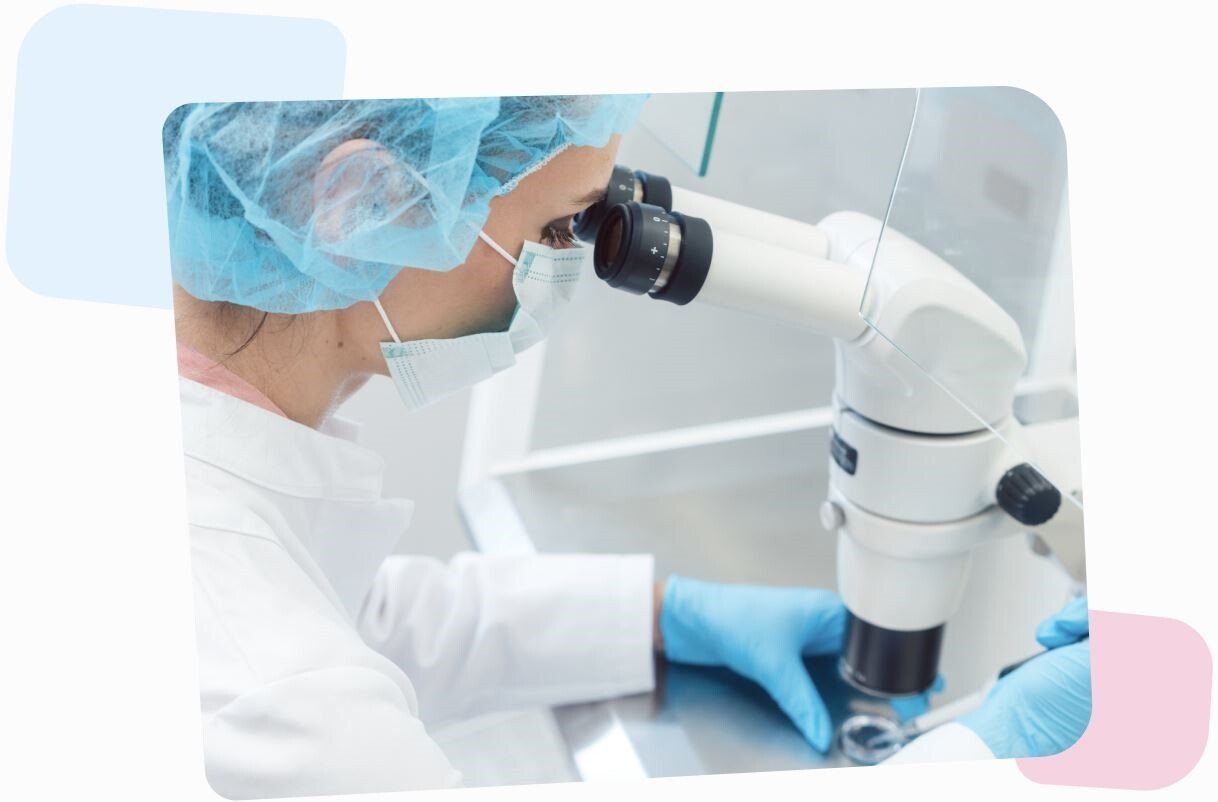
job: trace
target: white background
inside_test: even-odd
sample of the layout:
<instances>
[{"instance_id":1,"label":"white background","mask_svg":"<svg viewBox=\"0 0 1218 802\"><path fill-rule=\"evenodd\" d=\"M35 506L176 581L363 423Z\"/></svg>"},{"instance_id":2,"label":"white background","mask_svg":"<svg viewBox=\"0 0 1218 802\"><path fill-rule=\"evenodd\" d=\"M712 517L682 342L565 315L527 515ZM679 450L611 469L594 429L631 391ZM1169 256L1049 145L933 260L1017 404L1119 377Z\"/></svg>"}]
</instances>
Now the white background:
<instances>
[{"instance_id":1,"label":"white background","mask_svg":"<svg viewBox=\"0 0 1218 802\"><path fill-rule=\"evenodd\" d=\"M1213 184L1218 177L1218 124L1214 120L1214 25L1196 15L1204 4L922 3L746 4L712 17L704 3L276 3L159 3L160 6L321 17L336 23L347 39L347 93L353 97L623 91L684 91L1009 84L1033 91L1057 112L1067 137L1091 605L1095 608L1178 617L1218 644L1213 580L1215 549L1211 347L1215 277ZM0 694L0 796L8 798L214 799L202 776L171 313L38 297L0 270L0 332L3 398L0 593L6 648ZM1033 785L1008 762L681 779L620 786L589 785L444 792L435 798L554 799L768 794L790 799L923 791L950 798L1039 798L1114 795ZM13 68L23 33L55 3L8 4L0 34L4 117L11 116ZM1158 795L1186 799L1212 796L1216 776L1211 750L1189 777ZM0 182L7 186L10 119L0 125Z\"/></svg>"}]
</instances>

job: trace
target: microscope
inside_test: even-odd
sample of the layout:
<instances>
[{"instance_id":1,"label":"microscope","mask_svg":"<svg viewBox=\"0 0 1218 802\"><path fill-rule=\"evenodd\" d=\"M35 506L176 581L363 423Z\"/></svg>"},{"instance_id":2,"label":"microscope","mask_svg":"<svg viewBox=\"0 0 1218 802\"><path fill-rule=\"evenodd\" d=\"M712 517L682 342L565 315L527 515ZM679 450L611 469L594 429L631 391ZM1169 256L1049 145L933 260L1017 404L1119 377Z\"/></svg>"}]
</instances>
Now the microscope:
<instances>
[{"instance_id":1,"label":"microscope","mask_svg":"<svg viewBox=\"0 0 1218 802\"><path fill-rule=\"evenodd\" d=\"M663 177L616 166L603 200L574 219L575 235L593 245L595 273L611 287L679 305L703 303L764 315L835 339L835 380L828 494L821 508L821 524L836 535L838 588L850 615L839 669L845 681L874 696L899 697L926 692L936 680L946 621L957 611L968 577L972 550L988 540L1044 524L1058 513L1063 493L1024 457L1037 453L1037 437L1013 417L1016 383L1028 362L1019 326L998 304L936 254L868 215L839 211L812 225L673 186ZM878 247L885 270L870 273Z\"/></svg>"}]
</instances>

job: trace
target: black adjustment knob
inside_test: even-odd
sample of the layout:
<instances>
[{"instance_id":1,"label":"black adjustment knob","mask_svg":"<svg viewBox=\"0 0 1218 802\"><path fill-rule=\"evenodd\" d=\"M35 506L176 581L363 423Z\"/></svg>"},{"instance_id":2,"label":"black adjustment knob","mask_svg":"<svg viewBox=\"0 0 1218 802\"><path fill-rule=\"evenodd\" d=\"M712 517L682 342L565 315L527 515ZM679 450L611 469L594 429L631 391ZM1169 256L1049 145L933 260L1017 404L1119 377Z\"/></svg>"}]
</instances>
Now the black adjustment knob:
<instances>
[{"instance_id":1,"label":"black adjustment knob","mask_svg":"<svg viewBox=\"0 0 1218 802\"><path fill-rule=\"evenodd\" d=\"M1025 525L1034 526L1047 522L1055 515L1061 504L1061 492L1030 464L1023 463L1012 468L1005 473L997 485L996 496L998 505L1016 520Z\"/></svg>"}]
</instances>

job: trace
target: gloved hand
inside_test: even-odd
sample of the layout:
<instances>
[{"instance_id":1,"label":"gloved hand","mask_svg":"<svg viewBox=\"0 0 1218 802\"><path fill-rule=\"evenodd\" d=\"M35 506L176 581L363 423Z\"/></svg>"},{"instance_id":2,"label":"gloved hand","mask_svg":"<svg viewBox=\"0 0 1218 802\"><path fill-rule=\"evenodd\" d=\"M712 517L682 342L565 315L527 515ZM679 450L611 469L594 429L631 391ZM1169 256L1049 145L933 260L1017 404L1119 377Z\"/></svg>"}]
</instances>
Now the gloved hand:
<instances>
[{"instance_id":1,"label":"gloved hand","mask_svg":"<svg viewBox=\"0 0 1218 802\"><path fill-rule=\"evenodd\" d=\"M1091 711L1091 680L1086 597L1073 601L1038 627L1036 640L1050 650L1032 659L997 682L980 708L959 718L958 722L972 729L998 758L1047 756L1063 751L1079 739L1089 723Z\"/></svg>"},{"instance_id":2,"label":"gloved hand","mask_svg":"<svg viewBox=\"0 0 1218 802\"><path fill-rule=\"evenodd\" d=\"M934 682L928 690L920 694L910 696L891 698L889 702L900 723L905 723L928 712L930 708L930 701L934 695L943 691L945 687L945 681L942 674L937 674Z\"/></svg>"},{"instance_id":3,"label":"gloved hand","mask_svg":"<svg viewBox=\"0 0 1218 802\"><path fill-rule=\"evenodd\" d=\"M829 590L710 583L673 575L667 581L660 612L660 629L664 652L670 661L690 664L727 667L761 685L792 720L813 747L827 753L833 738L830 716L800 657L839 653L845 632L846 611L839 597Z\"/></svg>"},{"instance_id":4,"label":"gloved hand","mask_svg":"<svg viewBox=\"0 0 1218 802\"><path fill-rule=\"evenodd\" d=\"M1089 635L1087 596L1082 596L1072 600L1058 612L1041 623L1038 627L1036 637L1039 643L1049 649L1053 649L1074 643Z\"/></svg>"}]
</instances>

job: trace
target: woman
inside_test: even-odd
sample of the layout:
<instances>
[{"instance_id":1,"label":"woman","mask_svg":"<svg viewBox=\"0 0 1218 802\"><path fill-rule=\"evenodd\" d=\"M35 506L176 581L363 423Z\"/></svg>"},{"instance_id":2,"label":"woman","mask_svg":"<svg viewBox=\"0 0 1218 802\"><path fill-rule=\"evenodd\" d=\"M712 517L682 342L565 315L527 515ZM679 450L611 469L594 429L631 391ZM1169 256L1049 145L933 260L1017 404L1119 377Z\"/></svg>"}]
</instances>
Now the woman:
<instances>
[{"instance_id":1,"label":"woman","mask_svg":"<svg viewBox=\"0 0 1218 802\"><path fill-rule=\"evenodd\" d=\"M215 789L227 797L259 797L449 786L461 780L423 725L498 708L550 705L644 691L653 687L653 650L679 662L727 666L763 685L814 747L827 751L832 735L828 712L802 664L801 655L836 653L843 637L844 609L836 595L826 590L719 585L678 577L657 581L647 555L460 555L449 563L390 553L410 522L411 501L381 498L381 459L352 441L352 430L332 413L373 374L390 375L407 406L414 409L509 366L517 353L540 340L568 297L586 259L571 237L571 217L595 201L607 183L622 132L634 121L643 97L564 97L191 105L177 109L165 124L165 149L207 776ZM964 752L989 755L1015 718L1008 700L1023 697L1007 682L1006 700L957 740ZM1058 749L1074 740L1086 715L1046 739Z\"/></svg>"}]
</instances>

